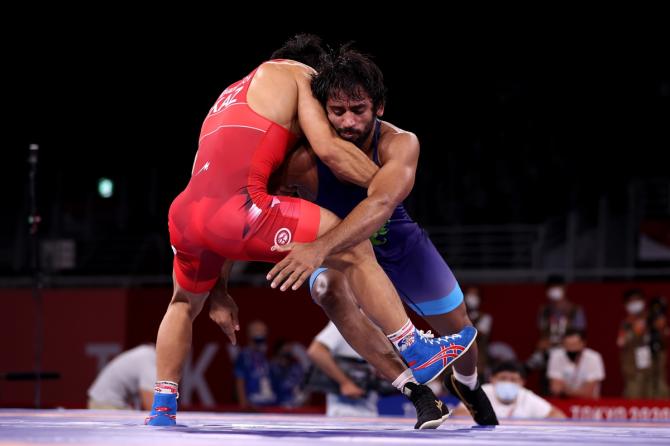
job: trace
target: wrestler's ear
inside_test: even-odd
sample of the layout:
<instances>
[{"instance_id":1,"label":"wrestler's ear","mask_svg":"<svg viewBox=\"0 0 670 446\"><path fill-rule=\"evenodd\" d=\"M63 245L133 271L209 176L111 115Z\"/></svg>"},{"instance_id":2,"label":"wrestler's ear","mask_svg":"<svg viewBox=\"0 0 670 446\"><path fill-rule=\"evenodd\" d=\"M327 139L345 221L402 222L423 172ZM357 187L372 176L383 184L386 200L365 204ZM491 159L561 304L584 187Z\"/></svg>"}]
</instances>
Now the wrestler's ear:
<instances>
[{"instance_id":1,"label":"wrestler's ear","mask_svg":"<svg viewBox=\"0 0 670 446\"><path fill-rule=\"evenodd\" d=\"M384 104L381 104L378 108L376 112L376 116L379 118L381 118L383 116L384 110Z\"/></svg>"}]
</instances>

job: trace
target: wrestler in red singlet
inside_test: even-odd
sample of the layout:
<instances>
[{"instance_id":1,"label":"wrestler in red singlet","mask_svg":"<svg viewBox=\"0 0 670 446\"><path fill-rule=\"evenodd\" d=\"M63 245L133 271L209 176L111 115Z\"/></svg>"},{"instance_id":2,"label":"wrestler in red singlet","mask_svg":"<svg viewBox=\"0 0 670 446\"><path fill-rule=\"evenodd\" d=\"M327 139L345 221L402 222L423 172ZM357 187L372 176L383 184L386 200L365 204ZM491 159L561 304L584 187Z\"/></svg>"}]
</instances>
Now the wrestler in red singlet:
<instances>
[{"instance_id":1,"label":"wrestler in red singlet","mask_svg":"<svg viewBox=\"0 0 670 446\"><path fill-rule=\"evenodd\" d=\"M174 269L178 284L189 292L198 293L209 291L218 278L225 259L277 262L287 254L271 250L273 245L284 245L291 241L304 242L314 241L318 232L320 215L319 207L310 202L290 197L268 195L267 186L270 175L282 162L287 152L295 143L298 137L285 128L265 118L252 110L246 102L248 89L257 69L243 79L228 87L217 100L203 123L191 178L186 188L172 203L169 213L169 228L171 243L175 252Z\"/></svg>"}]
</instances>

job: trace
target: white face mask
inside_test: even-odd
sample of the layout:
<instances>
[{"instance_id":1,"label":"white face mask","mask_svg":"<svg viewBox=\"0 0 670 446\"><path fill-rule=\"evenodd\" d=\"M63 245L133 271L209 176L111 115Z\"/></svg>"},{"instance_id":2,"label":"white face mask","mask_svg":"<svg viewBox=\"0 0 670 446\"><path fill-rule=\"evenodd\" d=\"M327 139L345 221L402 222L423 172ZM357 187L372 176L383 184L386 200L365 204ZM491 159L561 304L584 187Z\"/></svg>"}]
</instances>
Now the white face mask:
<instances>
[{"instance_id":1,"label":"white face mask","mask_svg":"<svg viewBox=\"0 0 670 446\"><path fill-rule=\"evenodd\" d=\"M465 295L465 302L468 309L474 310L478 309L478 308L480 304L480 298L477 294L471 293L469 293Z\"/></svg>"},{"instance_id":2,"label":"white face mask","mask_svg":"<svg viewBox=\"0 0 670 446\"><path fill-rule=\"evenodd\" d=\"M640 300L635 300L628 303L627 302L626 308L627 312L631 315L636 315L640 313L644 310L645 306L645 305L644 301Z\"/></svg>"},{"instance_id":3,"label":"white face mask","mask_svg":"<svg viewBox=\"0 0 670 446\"><path fill-rule=\"evenodd\" d=\"M551 287L547 292L547 296L550 300L555 301L559 301L564 298L564 293L563 288L559 287Z\"/></svg>"},{"instance_id":4,"label":"white face mask","mask_svg":"<svg viewBox=\"0 0 670 446\"><path fill-rule=\"evenodd\" d=\"M505 403L511 403L515 401L518 395L520 387L519 384L509 381L499 381L495 383L494 387L497 398L501 401Z\"/></svg>"}]
</instances>

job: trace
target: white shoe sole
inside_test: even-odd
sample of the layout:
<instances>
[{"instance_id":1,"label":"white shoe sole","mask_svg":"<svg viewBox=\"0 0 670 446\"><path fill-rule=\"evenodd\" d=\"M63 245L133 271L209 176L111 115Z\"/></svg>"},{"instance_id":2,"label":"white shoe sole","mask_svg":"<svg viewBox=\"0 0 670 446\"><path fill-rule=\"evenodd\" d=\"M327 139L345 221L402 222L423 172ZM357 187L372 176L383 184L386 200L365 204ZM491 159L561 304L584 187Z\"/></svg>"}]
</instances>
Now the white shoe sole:
<instances>
[{"instance_id":1,"label":"white shoe sole","mask_svg":"<svg viewBox=\"0 0 670 446\"><path fill-rule=\"evenodd\" d=\"M428 429L435 429L442 425L444 421L446 421L450 416L452 412L453 411L450 411L440 419L438 420L433 420L426 422L418 428L419 430Z\"/></svg>"}]
</instances>

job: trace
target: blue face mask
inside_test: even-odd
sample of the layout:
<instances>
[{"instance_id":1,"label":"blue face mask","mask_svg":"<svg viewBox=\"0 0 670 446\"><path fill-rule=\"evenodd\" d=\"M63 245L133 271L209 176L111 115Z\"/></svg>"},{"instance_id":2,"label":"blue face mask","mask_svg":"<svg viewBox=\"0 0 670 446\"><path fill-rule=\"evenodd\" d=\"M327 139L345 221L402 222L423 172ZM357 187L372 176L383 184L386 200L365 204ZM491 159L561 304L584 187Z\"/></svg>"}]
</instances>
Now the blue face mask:
<instances>
[{"instance_id":1,"label":"blue face mask","mask_svg":"<svg viewBox=\"0 0 670 446\"><path fill-rule=\"evenodd\" d=\"M252 341L257 345L262 345L266 343L266 337L262 336L256 336L252 338Z\"/></svg>"},{"instance_id":2,"label":"blue face mask","mask_svg":"<svg viewBox=\"0 0 670 446\"><path fill-rule=\"evenodd\" d=\"M495 391L497 398L501 401L506 403L510 403L516 400L519 392L520 386L516 383L508 381L500 381L495 383Z\"/></svg>"},{"instance_id":3,"label":"blue face mask","mask_svg":"<svg viewBox=\"0 0 670 446\"><path fill-rule=\"evenodd\" d=\"M266 337L262 336L256 336L252 338L253 346L257 351L265 352L267 349L267 342Z\"/></svg>"}]
</instances>

